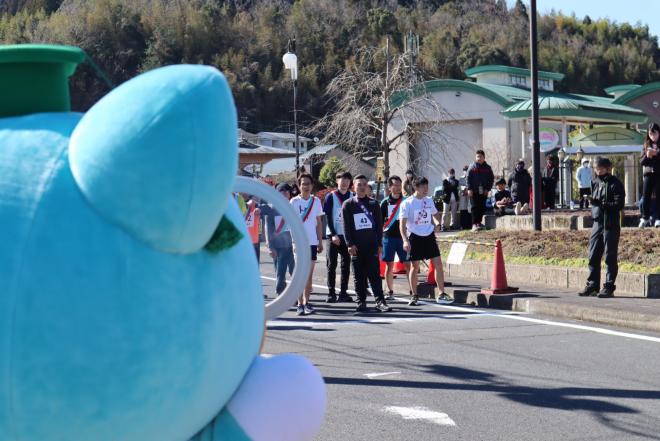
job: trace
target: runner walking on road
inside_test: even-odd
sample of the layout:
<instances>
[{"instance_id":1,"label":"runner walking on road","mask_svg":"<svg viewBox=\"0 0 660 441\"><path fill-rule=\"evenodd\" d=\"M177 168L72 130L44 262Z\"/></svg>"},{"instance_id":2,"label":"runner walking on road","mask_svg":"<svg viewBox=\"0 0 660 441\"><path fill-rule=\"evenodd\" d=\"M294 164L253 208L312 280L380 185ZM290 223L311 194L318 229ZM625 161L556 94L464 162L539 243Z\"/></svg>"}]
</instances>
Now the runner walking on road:
<instances>
[{"instance_id":1,"label":"runner walking on road","mask_svg":"<svg viewBox=\"0 0 660 441\"><path fill-rule=\"evenodd\" d=\"M384 220L383 229L383 246L382 259L386 264L386 271L385 278L388 291L388 300L394 299L393 284L394 286L394 276L395 254L405 266L408 280L411 267L407 253L403 247L403 241L399 225L399 212L404 199L402 195L402 182L399 176L391 176L388 181L389 196L381 202L381 215Z\"/></svg>"}]
</instances>

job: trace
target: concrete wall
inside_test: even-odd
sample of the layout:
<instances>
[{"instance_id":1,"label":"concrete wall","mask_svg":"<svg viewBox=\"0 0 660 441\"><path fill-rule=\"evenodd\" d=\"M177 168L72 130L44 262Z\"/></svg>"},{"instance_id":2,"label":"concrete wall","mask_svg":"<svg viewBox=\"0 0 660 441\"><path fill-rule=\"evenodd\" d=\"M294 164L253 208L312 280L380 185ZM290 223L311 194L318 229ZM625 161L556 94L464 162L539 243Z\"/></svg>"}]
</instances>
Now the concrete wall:
<instances>
[{"instance_id":1,"label":"concrete wall","mask_svg":"<svg viewBox=\"0 0 660 441\"><path fill-rule=\"evenodd\" d=\"M416 140L408 140L405 135L398 140L391 155L391 173L402 174L410 167L417 156L433 186L442 179L446 171L450 168L456 169L458 174L463 165L472 161L475 149L482 148L486 153L487 161L493 168L495 174L500 174L504 171L511 171L513 163L522 155L522 122L506 120L499 112L504 109L497 103L480 95L466 92L443 91L432 94L433 99L447 112L442 116L431 112L423 113L422 117L414 118L404 115L391 123L389 130L390 138L396 137L408 124L417 124L435 121L440 124L440 134L431 139L419 142L422 152L429 151L418 156L408 150L408 141L415 143ZM481 135L472 132L478 129L479 121L481 126Z\"/></svg>"}]
</instances>

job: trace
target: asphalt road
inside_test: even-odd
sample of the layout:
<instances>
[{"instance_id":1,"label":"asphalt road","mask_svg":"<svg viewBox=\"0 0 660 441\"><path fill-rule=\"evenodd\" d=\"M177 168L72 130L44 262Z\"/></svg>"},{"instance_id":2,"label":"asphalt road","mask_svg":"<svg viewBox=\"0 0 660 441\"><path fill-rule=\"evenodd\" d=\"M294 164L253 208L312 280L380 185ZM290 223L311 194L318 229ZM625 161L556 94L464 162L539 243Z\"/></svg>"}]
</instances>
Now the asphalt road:
<instances>
[{"instance_id":1,"label":"asphalt road","mask_svg":"<svg viewBox=\"0 0 660 441\"><path fill-rule=\"evenodd\" d=\"M325 377L328 395L328 407L325 422L316 439L329 441L392 440L618 440L660 439L660 335L642 334L574 322L560 322L532 316L466 307L427 304L409 308L404 300L390 303L396 309L390 313L353 316L353 306L348 304L324 305L325 264L322 259L317 267L313 300L317 314L297 318L292 310L269 325L264 352L273 354L291 352L302 354L314 362ZM264 261L261 272L265 293L272 297L274 293L273 265Z\"/></svg>"}]
</instances>

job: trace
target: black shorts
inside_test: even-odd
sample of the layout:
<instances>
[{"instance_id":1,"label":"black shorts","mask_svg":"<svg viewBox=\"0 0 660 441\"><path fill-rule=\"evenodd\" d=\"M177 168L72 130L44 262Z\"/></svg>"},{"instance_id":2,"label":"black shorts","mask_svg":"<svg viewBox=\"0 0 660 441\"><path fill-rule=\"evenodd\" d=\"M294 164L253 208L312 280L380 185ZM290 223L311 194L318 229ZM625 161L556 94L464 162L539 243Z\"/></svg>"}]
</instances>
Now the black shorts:
<instances>
[{"instance_id":1,"label":"black shorts","mask_svg":"<svg viewBox=\"0 0 660 441\"><path fill-rule=\"evenodd\" d=\"M421 236L411 233L409 239L411 248L409 254L409 260L414 261L426 260L441 256L434 232L428 236Z\"/></svg>"},{"instance_id":2,"label":"black shorts","mask_svg":"<svg viewBox=\"0 0 660 441\"><path fill-rule=\"evenodd\" d=\"M311 248L311 259L312 261L316 261L317 259L317 254L318 248L317 250L317 245L312 245Z\"/></svg>"}]
</instances>

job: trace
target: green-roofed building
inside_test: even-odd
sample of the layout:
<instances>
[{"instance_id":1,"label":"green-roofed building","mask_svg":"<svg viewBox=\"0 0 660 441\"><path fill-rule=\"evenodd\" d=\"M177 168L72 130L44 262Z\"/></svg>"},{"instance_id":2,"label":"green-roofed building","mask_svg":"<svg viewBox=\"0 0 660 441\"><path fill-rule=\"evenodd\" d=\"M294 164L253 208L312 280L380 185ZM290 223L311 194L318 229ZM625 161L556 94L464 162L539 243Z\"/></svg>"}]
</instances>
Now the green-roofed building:
<instances>
[{"instance_id":1,"label":"green-roofed building","mask_svg":"<svg viewBox=\"0 0 660 441\"><path fill-rule=\"evenodd\" d=\"M415 140L401 137L391 158L391 173L402 174L409 167L429 179L431 187L439 186L450 167L457 170L473 162L475 149L483 148L496 175L508 175L519 158L523 158L531 166L531 75L528 69L497 65L487 65L466 69L467 80L434 80L426 82L416 93L426 93L442 107L446 115L430 115L428 120L404 121L402 117L392 123L389 136L394 137L406 129L405 125L437 122L442 125L442 135L433 135ZM595 154L607 154L609 148L613 154L622 155L633 170L636 151L641 150L639 129L645 128L649 110L659 106L660 95L655 103L648 93L660 93L660 82L645 86L633 85L614 86L604 91L610 96L597 96L556 92L556 86L565 76L560 73L539 71L539 99L542 151L547 154L556 153L560 148L572 146L570 134L580 127L579 140ZM597 136L589 137L588 129L602 127L616 127L614 138L632 145L618 146L610 143L597 144L607 136L600 130ZM629 192L628 203L636 202L635 177L632 173L628 178ZM566 188L561 193L570 195L570 188Z\"/></svg>"}]
</instances>

